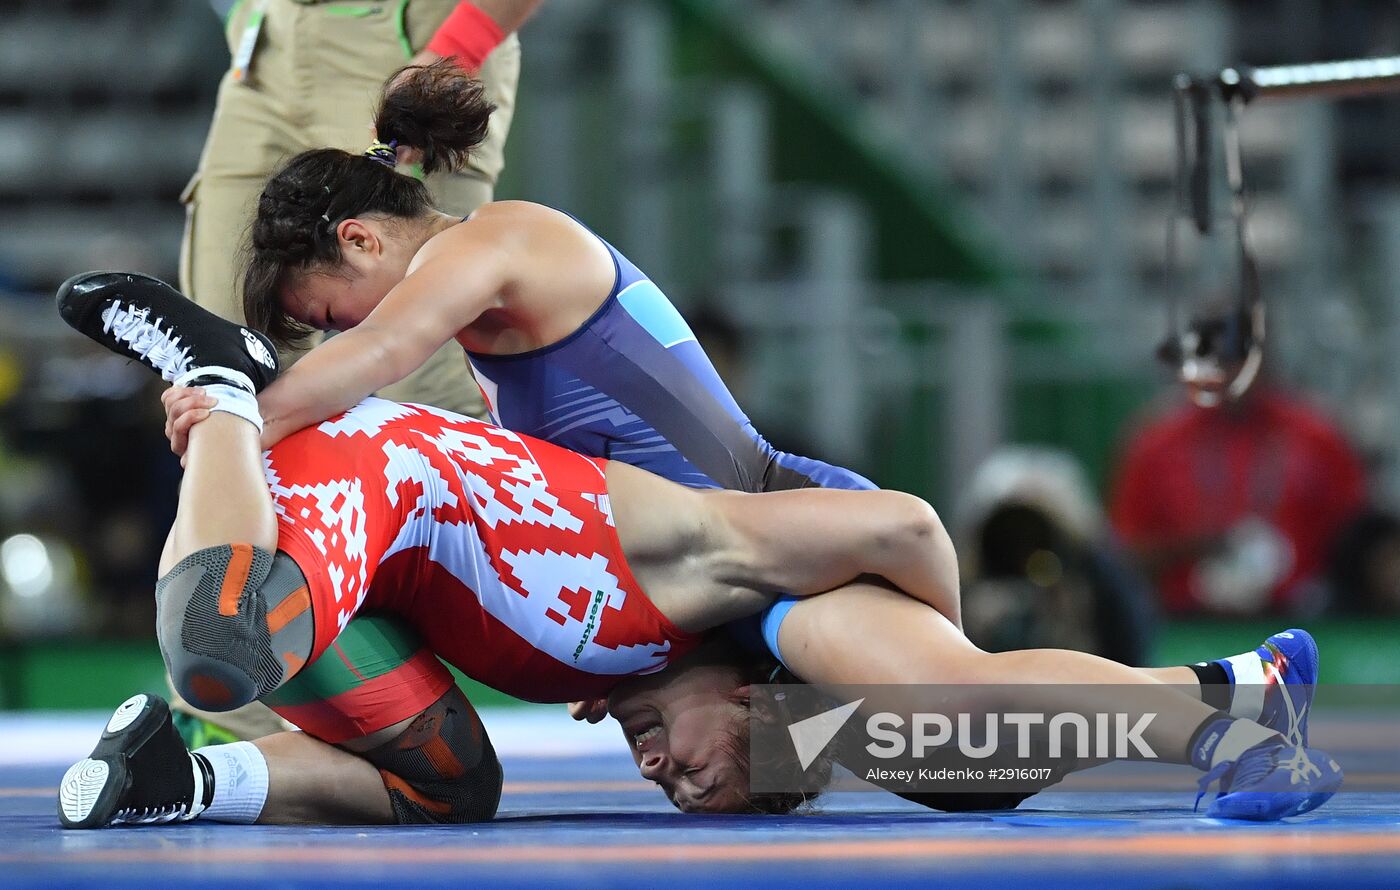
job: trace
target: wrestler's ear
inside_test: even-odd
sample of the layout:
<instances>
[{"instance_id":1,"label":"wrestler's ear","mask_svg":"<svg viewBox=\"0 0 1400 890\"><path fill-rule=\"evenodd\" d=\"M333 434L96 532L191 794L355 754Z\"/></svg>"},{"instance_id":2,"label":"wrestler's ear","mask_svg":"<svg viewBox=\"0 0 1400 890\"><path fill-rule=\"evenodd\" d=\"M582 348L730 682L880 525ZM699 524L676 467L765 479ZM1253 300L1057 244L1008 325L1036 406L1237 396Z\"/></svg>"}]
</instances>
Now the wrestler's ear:
<instances>
[{"instance_id":1,"label":"wrestler's ear","mask_svg":"<svg viewBox=\"0 0 1400 890\"><path fill-rule=\"evenodd\" d=\"M336 228L336 233L343 256L352 256L357 253L368 254L375 254L380 250L381 246L378 236L371 228L361 221L355 218L349 218L339 223Z\"/></svg>"},{"instance_id":2,"label":"wrestler's ear","mask_svg":"<svg viewBox=\"0 0 1400 890\"><path fill-rule=\"evenodd\" d=\"M736 690L734 702L746 708L750 719L766 730L787 726L792 722L784 701L772 695L762 694L755 696L751 695L751 688L746 686Z\"/></svg>"}]
</instances>

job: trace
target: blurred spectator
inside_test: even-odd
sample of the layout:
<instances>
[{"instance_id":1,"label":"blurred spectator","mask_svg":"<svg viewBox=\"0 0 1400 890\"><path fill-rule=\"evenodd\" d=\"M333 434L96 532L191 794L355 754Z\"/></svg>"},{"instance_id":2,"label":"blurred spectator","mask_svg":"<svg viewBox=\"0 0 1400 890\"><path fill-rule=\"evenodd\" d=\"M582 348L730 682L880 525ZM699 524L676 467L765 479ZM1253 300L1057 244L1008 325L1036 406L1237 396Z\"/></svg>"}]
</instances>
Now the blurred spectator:
<instances>
[{"instance_id":1,"label":"blurred spectator","mask_svg":"<svg viewBox=\"0 0 1400 890\"><path fill-rule=\"evenodd\" d=\"M1153 620L1149 588L1117 550L1082 468L1067 454L1051 449L1016 447L996 451L978 469L964 493L956 515L955 536L964 576L963 608L966 633L978 646L995 651L1041 647L1068 648L1091 652L1128 664L1147 663Z\"/></svg>"},{"instance_id":2,"label":"blurred spectator","mask_svg":"<svg viewBox=\"0 0 1400 890\"><path fill-rule=\"evenodd\" d=\"M1372 509L1362 514L1341 533L1332 554L1329 573L1338 608L1352 612L1389 615L1400 614L1400 518L1390 512Z\"/></svg>"},{"instance_id":3,"label":"blurred spectator","mask_svg":"<svg viewBox=\"0 0 1400 890\"><path fill-rule=\"evenodd\" d=\"M1360 513L1366 497L1363 464L1333 423L1298 397L1264 378L1237 400L1194 400L1141 427L1129 442L1114 479L1110 511L1115 530L1156 583L1164 608L1175 613L1201 611L1228 614L1314 611L1324 605L1320 581L1329 552L1342 528Z\"/></svg>"}]
</instances>

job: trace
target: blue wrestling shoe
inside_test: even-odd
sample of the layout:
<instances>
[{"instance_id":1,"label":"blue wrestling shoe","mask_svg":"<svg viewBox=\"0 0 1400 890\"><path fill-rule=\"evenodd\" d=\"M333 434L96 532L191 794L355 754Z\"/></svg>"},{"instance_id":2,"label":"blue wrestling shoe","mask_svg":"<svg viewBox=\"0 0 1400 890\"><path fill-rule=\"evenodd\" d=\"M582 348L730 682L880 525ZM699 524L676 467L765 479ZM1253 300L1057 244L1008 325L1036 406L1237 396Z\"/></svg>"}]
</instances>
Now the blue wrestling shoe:
<instances>
[{"instance_id":1,"label":"blue wrestling shoe","mask_svg":"<svg viewBox=\"0 0 1400 890\"><path fill-rule=\"evenodd\" d=\"M1331 754L1271 739L1247 749L1235 760L1223 762L1205 774L1200 781L1197 807L1212 783L1220 780L1220 791L1207 810L1209 817L1258 821L1273 821L1308 812L1323 805L1343 784L1343 771Z\"/></svg>"},{"instance_id":2,"label":"blue wrestling shoe","mask_svg":"<svg viewBox=\"0 0 1400 890\"><path fill-rule=\"evenodd\" d=\"M1306 748L1308 744L1308 713L1312 703L1318 676L1319 659L1318 648L1313 638L1307 631L1294 628L1272 635L1255 650L1260 659L1263 672L1264 698L1259 722L1268 728L1278 731L1290 745Z\"/></svg>"}]
</instances>

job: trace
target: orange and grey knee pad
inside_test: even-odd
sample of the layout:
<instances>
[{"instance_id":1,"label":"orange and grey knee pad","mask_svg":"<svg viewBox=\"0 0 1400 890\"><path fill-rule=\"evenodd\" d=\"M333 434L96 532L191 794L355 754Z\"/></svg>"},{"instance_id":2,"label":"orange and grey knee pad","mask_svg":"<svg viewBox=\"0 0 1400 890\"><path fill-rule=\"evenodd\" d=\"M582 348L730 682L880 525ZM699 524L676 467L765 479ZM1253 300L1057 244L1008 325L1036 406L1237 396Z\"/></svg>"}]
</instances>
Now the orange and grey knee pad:
<instances>
[{"instance_id":1,"label":"orange and grey knee pad","mask_svg":"<svg viewBox=\"0 0 1400 890\"><path fill-rule=\"evenodd\" d=\"M305 577L290 557L244 543L203 549L188 556L157 582L157 636L176 690L194 707L210 711L233 710L275 689L301 667L313 647L314 627Z\"/></svg>"},{"instance_id":2,"label":"orange and grey knee pad","mask_svg":"<svg viewBox=\"0 0 1400 890\"><path fill-rule=\"evenodd\" d=\"M495 815L502 789L503 773L494 750L475 710L455 686L417 717L400 736L362 756L379 769L388 790L396 821L400 824L460 824L490 820Z\"/></svg>"}]
</instances>

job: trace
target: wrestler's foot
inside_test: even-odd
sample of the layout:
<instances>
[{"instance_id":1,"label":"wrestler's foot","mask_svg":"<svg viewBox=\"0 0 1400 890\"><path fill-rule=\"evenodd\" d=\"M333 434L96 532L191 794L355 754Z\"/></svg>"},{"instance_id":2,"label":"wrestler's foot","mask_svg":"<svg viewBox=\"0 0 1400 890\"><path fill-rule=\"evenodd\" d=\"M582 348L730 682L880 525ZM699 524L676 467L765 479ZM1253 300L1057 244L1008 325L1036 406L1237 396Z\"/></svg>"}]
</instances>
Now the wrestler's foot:
<instances>
[{"instance_id":1,"label":"wrestler's foot","mask_svg":"<svg viewBox=\"0 0 1400 890\"><path fill-rule=\"evenodd\" d=\"M1309 633L1300 629L1291 629L1271 636L1255 650L1262 664L1265 685L1263 706L1259 722L1269 728L1279 731L1291 745L1305 747L1308 743L1308 713L1313 699L1318 676L1319 658L1316 643Z\"/></svg>"},{"instance_id":2,"label":"wrestler's foot","mask_svg":"<svg viewBox=\"0 0 1400 890\"><path fill-rule=\"evenodd\" d=\"M1317 645L1309 633L1295 628L1272 635L1256 649L1234 656L1199 665L1197 669L1217 670L1227 684L1224 688L1226 698L1222 701L1215 685L1203 686L1206 702L1226 710L1234 716L1253 720L1282 734L1289 743L1306 747L1308 743L1308 715L1313 699L1318 676L1319 659ZM1203 684L1219 682L1202 677Z\"/></svg>"},{"instance_id":3,"label":"wrestler's foot","mask_svg":"<svg viewBox=\"0 0 1400 890\"><path fill-rule=\"evenodd\" d=\"M136 273L92 272L73 277L60 286L55 299L61 316L73 328L115 352L140 362L176 385L198 385L211 381L228 382L256 395L276 378L279 369L274 347L262 334L225 320L203 308L158 279Z\"/></svg>"},{"instance_id":4,"label":"wrestler's foot","mask_svg":"<svg viewBox=\"0 0 1400 890\"><path fill-rule=\"evenodd\" d=\"M116 709L92 754L68 769L60 785L58 803L59 820L66 829L86 829L122 824L141 824L191 820L206 808L213 778L208 767L188 751L175 728L166 702L157 696L137 694Z\"/></svg>"},{"instance_id":5,"label":"wrestler's foot","mask_svg":"<svg viewBox=\"0 0 1400 890\"><path fill-rule=\"evenodd\" d=\"M1213 781L1220 780L1220 792L1208 808L1207 815L1212 817L1261 821L1272 821L1311 811L1327 801L1343 784L1343 770L1330 755L1321 751L1285 743L1277 737L1248 748L1234 760L1222 762L1201 778L1197 806Z\"/></svg>"}]
</instances>

